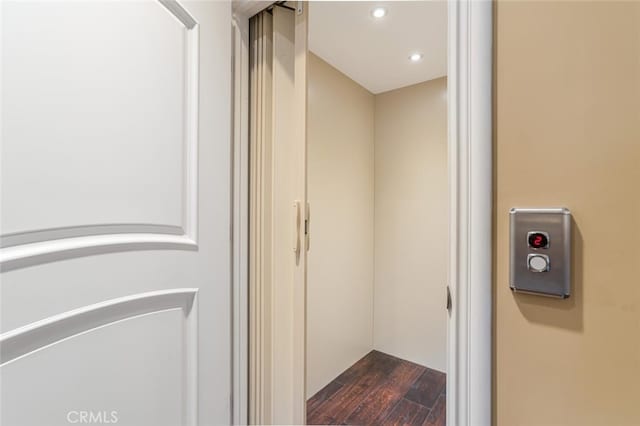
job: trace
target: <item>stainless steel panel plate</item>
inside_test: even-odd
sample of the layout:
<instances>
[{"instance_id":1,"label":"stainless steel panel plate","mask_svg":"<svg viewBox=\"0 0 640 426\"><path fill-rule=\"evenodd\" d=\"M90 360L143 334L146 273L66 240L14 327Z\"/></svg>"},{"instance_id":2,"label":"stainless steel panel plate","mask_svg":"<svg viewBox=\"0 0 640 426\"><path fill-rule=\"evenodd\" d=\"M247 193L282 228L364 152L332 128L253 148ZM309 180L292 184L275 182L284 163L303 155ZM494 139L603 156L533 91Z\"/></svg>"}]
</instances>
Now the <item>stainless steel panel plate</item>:
<instances>
[{"instance_id":1,"label":"stainless steel panel plate","mask_svg":"<svg viewBox=\"0 0 640 426\"><path fill-rule=\"evenodd\" d=\"M510 252L510 288L514 291L553 297L566 298L570 296L571 267L571 215L569 210L564 208L525 209L513 208L510 212L510 233L511 237ZM539 248L535 248L537 235L542 243Z\"/></svg>"}]
</instances>

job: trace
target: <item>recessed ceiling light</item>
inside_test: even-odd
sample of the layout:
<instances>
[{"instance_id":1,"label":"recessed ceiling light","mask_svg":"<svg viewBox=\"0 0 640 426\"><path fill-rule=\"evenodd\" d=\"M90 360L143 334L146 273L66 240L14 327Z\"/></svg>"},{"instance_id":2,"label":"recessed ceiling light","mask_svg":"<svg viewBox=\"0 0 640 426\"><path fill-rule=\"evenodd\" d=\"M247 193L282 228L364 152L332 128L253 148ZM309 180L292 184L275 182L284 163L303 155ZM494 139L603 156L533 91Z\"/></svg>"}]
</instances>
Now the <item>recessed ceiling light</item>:
<instances>
[{"instance_id":1,"label":"recessed ceiling light","mask_svg":"<svg viewBox=\"0 0 640 426\"><path fill-rule=\"evenodd\" d=\"M379 19L384 17L387 13L386 9L382 7L378 7L372 10L372 16Z\"/></svg>"},{"instance_id":2,"label":"recessed ceiling light","mask_svg":"<svg viewBox=\"0 0 640 426\"><path fill-rule=\"evenodd\" d=\"M423 57L424 56L420 53L414 53L409 56L410 61L415 62L416 62L420 61Z\"/></svg>"}]
</instances>

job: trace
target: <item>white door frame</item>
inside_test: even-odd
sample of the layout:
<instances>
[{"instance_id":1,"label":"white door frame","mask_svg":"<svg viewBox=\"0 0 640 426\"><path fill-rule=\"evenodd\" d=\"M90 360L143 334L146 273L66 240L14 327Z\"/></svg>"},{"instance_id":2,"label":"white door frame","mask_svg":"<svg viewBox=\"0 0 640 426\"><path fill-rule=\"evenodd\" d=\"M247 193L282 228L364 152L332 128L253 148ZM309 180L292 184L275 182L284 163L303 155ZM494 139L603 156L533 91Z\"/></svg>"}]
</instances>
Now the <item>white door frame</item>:
<instances>
[{"instance_id":1,"label":"white door frame","mask_svg":"<svg viewBox=\"0 0 640 426\"><path fill-rule=\"evenodd\" d=\"M448 324L447 379L447 424L452 425L489 426L492 418L492 85L493 5L491 1L458 0L449 2L448 29L448 130L450 217L449 287L451 291L452 307ZM234 129L233 142L234 146L233 251L233 420L234 424L247 424L248 391L248 265L247 258L248 236L248 60L249 56L248 19L274 2L272 1L234 1L233 31L234 35Z\"/></svg>"},{"instance_id":2,"label":"white door frame","mask_svg":"<svg viewBox=\"0 0 640 426\"><path fill-rule=\"evenodd\" d=\"M490 0L462 0L449 2L448 25L448 129L450 220L449 284L452 300L448 330L447 375L447 424L452 425L490 425L492 418L492 154L492 83L493 5Z\"/></svg>"}]
</instances>

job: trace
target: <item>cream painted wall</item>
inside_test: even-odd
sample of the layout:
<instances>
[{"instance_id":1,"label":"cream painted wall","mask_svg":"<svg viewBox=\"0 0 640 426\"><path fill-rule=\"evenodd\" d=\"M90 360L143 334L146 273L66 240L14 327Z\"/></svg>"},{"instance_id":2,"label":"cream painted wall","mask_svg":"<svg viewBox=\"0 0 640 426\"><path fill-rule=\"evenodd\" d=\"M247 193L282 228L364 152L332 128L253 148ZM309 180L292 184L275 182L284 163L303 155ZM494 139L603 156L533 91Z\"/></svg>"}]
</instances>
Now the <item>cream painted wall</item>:
<instances>
[{"instance_id":1,"label":"cream painted wall","mask_svg":"<svg viewBox=\"0 0 640 426\"><path fill-rule=\"evenodd\" d=\"M446 311L445 307L448 245L447 122L446 77L376 95L375 102L375 255L374 314L374 347L378 350L442 371L446 369Z\"/></svg>"},{"instance_id":2,"label":"cream painted wall","mask_svg":"<svg viewBox=\"0 0 640 426\"><path fill-rule=\"evenodd\" d=\"M571 426L606 425L625 426L640 425L640 223L640 2L525 2L501 1L496 5L495 196L495 333L494 422L500 426ZM508 209L514 206L565 206L571 209L575 218L572 297L564 301L510 293L508 285Z\"/></svg>"},{"instance_id":3,"label":"cream painted wall","mask_svg":"<svg viewBox=\"0 0 640 426\"><path fill-rule=\"evenodd\" d=\"M311 247L308 257L307 294L307 397L311 396L373 348L442 371L446 368L446 326L445 293L448 220L447 213L446 77L374 96L312 53L309 60L308 124L308 196L311 206Z\"/></svg>"},{"instance_id":4,"label":"cream painted wall","mask_svg":"<svg viewBox=\"0 0 640 426\"><path fill-rule=\"evenodd\" d=\"M311 238L308 256L307 297L307 396L312 395L372 349L373 308L374 152L373 140L374 124L374 96L312 53L308 65L308 165L308 197L311 207Z\"/></svg>"}]
</instances>

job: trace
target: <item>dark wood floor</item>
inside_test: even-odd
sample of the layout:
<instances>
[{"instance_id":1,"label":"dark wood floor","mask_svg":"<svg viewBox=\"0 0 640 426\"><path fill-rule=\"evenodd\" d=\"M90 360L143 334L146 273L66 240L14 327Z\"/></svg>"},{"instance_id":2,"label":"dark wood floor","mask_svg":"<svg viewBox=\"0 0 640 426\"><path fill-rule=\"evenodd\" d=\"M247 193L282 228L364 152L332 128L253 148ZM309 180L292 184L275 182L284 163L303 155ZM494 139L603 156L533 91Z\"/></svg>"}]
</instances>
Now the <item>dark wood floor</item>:
<instances>
[{"instance_id":1,"label":"dark wood floor","mask_svg":"<svg viewBox=\"0 0 640 426\"><path fill-rule=\"evenodd\" d=\"M372 351L344 372L307 401L307 424L356 425L405 425L444 426L446 410L446 374L376 351Z\"/></svg>"}]
</instances>

